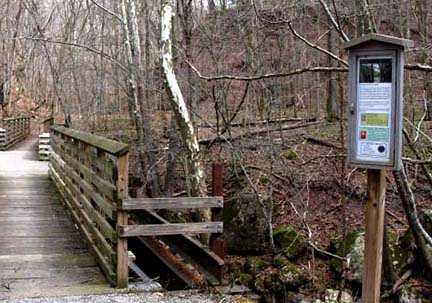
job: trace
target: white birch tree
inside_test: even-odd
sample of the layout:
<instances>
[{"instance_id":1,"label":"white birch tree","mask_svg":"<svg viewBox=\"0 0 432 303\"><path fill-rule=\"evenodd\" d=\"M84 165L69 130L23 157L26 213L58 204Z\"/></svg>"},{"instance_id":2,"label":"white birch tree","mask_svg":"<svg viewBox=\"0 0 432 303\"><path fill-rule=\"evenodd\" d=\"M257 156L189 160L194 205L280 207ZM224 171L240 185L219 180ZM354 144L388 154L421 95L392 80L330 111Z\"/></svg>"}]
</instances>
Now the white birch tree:
<instances>
[{"instance_id":1,"label":"white birch tree","mask_svg":"<svg viewBox=\"0 0 432 303\"><path fill-rule=\"evenodd\" d=\"M163 75L166 83L166 87L177 124L179 128L181 138L187 154L188 163L190 175L191 193L194 196L206 196L206 185L204 168L202 162L200 149L195 131L184 99L175 74L174 70L171 35L172 27L173 10L169 0L164 0L162 5L161 24L161 56ZM202 219L210 220L210 216L209 211L201 213Z\"/></svg>"}]
</instances>

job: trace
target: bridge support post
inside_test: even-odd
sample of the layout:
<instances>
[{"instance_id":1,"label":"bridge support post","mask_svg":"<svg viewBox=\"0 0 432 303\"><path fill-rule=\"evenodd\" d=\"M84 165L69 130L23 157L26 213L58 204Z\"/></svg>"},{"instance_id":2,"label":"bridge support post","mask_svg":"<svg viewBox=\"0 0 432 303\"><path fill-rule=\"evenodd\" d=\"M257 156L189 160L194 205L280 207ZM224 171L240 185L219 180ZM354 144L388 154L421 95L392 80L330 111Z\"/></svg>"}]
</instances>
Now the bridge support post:
<instances>
[{"instance_id":1,"label":"bridge support post","mask_svg":"<svg viewBox=\"0 0 432 303\"><path fill-rule=\"evenodd\" d=\"M127 238L122 238L118 237L117 250L117 288L128 288L128 247ZM129 164L128 158L128 154L118 157L118 182L117 186L118 198L118 206L120 205L120 201L128 197L128 168ZM128 226L128 221L127 212L123 211L119 208L117 216L117 227L122 226Z\"/></svg>"}]
</instances>

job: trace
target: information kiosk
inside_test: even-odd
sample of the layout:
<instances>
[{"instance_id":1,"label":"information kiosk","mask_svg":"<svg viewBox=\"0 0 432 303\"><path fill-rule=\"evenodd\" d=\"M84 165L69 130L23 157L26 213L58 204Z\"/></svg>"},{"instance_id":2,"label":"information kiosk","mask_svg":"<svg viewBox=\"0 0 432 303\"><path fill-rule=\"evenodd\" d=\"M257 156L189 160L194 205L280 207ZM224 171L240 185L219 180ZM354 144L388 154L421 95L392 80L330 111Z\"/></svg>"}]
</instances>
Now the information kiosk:
<instances>
[{"instance_id":1,"label":"information kiosk","mask_svg":"<svg viewBox=\"0 0 432 303\"><path fill-rule=\"evenodd\" d=\"M384 35L370 34L350 41L345 44L345 48L349 50L349 137L347 160L349 166L377 169L388 169L399 170L401 163L401 155L402 133L404 48L413 46L413 41Z\"/></svg>"},{"instance_id":2,"label":"information kiosk","mask_svg":"<svg viewBox=\"0 0 432 303\"><path fill-rule=\"evenodd\" d=\"M405 48L414 46L412 41L378 34L370 34L347 42L345 46L349 51L349 137L347 152L347 161L349 166L367 168L367 199L365 207L365 250L363 272L362 295L362 301L366 303L380 303L380 295L384 222L385 204L386 169L399 170L401 166L401 154L403 119L403 86L404 52Z\"/></svg>"}]
</instances>

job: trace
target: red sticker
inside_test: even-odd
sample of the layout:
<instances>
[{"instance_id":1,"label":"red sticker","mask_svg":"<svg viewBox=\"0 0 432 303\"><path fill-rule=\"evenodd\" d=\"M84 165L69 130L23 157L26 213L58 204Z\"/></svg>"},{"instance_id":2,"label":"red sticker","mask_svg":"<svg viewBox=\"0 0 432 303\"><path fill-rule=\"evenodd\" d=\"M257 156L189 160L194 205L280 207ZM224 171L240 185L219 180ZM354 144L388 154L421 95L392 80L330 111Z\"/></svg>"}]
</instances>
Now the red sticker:
<instances>
[{"instance_id":1,"label":"red sticker","mask_svg":"<svg viewBox=\"0 0 432 303\"><path fill-rule=\"evenodd\" d=\"M365 140L367 136L367 132L365 131L361 131L360 136L360 138L364 140L364 138Z\"/></svg>"}]
</instances>

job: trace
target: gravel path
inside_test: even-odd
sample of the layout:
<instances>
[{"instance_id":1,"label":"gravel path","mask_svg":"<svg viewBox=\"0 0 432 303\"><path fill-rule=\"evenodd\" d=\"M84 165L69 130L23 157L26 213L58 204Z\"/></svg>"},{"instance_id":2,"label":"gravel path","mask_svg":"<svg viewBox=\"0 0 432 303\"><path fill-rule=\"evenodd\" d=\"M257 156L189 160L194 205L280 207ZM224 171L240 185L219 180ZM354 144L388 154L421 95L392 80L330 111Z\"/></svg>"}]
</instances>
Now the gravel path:
<instances>
[{"instance_id":1,"label":"gravel path","mask_svg":"<svg viewBox=\"0 0 432 303\"><path fill-rule=\"evenodd\" d=\"M235 299L232 297L225 297L205 295L200 295L187 293L183 294L146 293L140 294L119 294L99 295L79 296L57 297L24 298L5 300L1 302L8 303L236 303Z\"/></svg>"}]
</instances>

